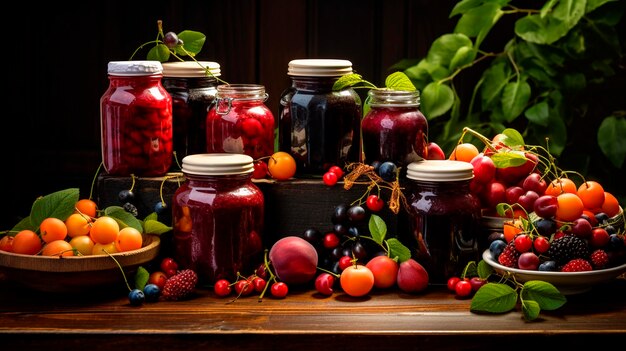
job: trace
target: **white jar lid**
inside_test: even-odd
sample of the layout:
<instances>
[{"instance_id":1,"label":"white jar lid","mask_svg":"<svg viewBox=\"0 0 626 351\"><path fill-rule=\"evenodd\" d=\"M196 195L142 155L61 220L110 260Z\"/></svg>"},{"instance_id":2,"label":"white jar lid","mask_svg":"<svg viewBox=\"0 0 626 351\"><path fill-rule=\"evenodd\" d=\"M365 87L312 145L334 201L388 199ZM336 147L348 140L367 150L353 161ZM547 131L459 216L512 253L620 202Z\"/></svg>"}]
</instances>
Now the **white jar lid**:
<instances>
[{"instance_id":1,"label":"white jar lid","mask_svg":"<svg viewBox=\"0 0 626 351\"><path fill-rule=\"evenodd\" d=\"M467 180L471 180L473 177L473 166L468 162L453 160L422 160L420 161L412 162L407 167L407 178L414 180L438 182L446 182Z\"/></svg>"},{"instance_id":2,"label":"white jar lid","mask_svg":"<svg viewBox=\"0 0 626 351\"><path fill-rule=\"evenodd\" d=\"M137 76L157 74L161 74L163 70L161 62L157 61L147 61L112 61L108 63L108 73L112 75L125 76Z\"/></svg>"},{"instance_id":3,"label":"white jar lid","mask_svg":"<svg viewBox=\"0 0 626 351\"><path fill-rule=\"evenodd\" d=\"M171 62L163 63L163 75L166 77L183 77L181 78L190 77L207 77L206 70L208 69L210 75L215 77L221 75L220 65L218 63L209 61L182 61L180 62Z\"/></svg>"},{"instance_id":4,"label":"white jar lid","mask_svg":"<svg viewBox=\"0 0 626 351\"><path fill-rule=\"evenodd\" d=\"M339 59L297 59L289 62L288 67L288 76L302 76L325 77L337 77L353 73L351 61Z\"/></svg>"},{"instance_id":5,"label":"white jar lid","mask_svg":"<svg viewBox=\"0 0 626 351\"><path fill-rule=\"evenodd\" d=\"M222 153L209 153L207 154L195 154L184 157L182 161L182 172L187 174L200 175L232 175L253 173L253 158L245 154Z\"/></svg>"}]
</instances>

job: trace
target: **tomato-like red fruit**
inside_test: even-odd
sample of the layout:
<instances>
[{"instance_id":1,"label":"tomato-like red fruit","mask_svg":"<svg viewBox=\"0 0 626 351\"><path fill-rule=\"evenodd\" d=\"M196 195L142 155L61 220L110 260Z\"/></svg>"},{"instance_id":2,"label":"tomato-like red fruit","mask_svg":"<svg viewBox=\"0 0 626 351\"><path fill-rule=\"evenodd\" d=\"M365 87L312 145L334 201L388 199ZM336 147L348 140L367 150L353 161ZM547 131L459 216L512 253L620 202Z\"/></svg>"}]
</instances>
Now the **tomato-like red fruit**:
<instances>
[{"instance_id":1,"label":"tomato-like red fruit","mask_svg":"<svg viewBox=\"0 0 626 351\"><path fill-rule=\"evenodd\" d=\"M380 256L376 256L371 259L367 262L366 267L369 268L374 276L374 286L377 288L384 289L389 288L395 285L397 280L397 275L399 267L397 261L387 256L382 255Z\"/></svg>"}]
</instances>

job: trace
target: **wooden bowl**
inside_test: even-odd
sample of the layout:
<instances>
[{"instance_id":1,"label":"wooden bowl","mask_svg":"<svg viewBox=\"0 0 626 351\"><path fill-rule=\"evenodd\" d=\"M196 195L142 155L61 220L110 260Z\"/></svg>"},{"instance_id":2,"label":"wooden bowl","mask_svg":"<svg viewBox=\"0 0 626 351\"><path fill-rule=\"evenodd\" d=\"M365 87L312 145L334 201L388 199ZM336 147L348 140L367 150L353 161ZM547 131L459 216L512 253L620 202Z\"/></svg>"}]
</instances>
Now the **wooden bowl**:
<instances>
[{"instance_id":1,"label":"wooden bowl","mask_svg":"<svg viewBox=\"0 0 626 351\"><path fill-rule=\"evenodd\" d=\"M0 278L3 274L5 279L36 290L59 293L66 293L83 292L97 288L103 288L126 289L123 274L115 260L120 264L128 281L132 285L134 274L139 266L146 264L158 256L160 245L160 237L155 235L145 235L143 247L136 250L111 254L115 259L107 255L52 257L36 255L26 255L0 251Z\"/></svg>"}]
</instances>

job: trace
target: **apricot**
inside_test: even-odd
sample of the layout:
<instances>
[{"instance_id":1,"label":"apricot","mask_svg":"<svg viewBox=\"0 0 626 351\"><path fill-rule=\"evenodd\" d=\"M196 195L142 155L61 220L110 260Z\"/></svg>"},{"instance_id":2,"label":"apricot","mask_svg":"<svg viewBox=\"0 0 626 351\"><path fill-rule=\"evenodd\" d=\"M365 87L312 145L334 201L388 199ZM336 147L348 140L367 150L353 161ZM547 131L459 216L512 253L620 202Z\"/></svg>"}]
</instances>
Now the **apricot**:
<instances>
[{"instance_id":1,"label":"apricot","mask_svg":"<svg viewBox=\"0 0 626 351\"><path fill-rule=\"evenodd\" d=\"M280 280L288 284L300 284L312 281L315 277L317 271L318 255L314 246L302 238L295 236L287 236L274 243L269 252L269 258L277 276Z\"/></svg>"}]
</instances>

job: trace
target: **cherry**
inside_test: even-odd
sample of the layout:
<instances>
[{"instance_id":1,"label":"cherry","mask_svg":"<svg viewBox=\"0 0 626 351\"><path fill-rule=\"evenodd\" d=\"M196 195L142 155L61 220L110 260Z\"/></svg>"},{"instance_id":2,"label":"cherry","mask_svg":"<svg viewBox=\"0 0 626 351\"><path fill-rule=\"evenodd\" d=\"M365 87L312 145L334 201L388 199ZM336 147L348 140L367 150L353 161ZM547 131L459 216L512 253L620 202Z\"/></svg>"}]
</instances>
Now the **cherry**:
<instances>
[{"instance_id":1,"label":"cherry","mask_svg":"<svg viewBox=\"0 0 626 351\"><path fill-rule=\"evenodd\" d=\"M453 276L454 277L450 277L447 281L447 287L449 291L455 292L455 288L458 282L462 281L461 280L459 277Z\"/></svg>"},{"instance_id":2,"label":"cherry","mask_svg":"<svg viewBox=\"0 0 626 351\"><path fill-rule=\"evenodd\" d=\"M288 293L288 287L286 283L282 282L274 282L271 287L270 290L272 296L279 298L284 298Z\"/></svg>"},{"instance_id":3,"label":"cherry","mask_svg":"<svg viewBox=\"0 0 626 351\"><path fill-rule=\"evenodd\" d=\"M472 287L472 289L474 292L478 291L481 287L487 283L487 280L479 277L472 277L469 282Z\"/></svg>"},{"instance_id":4,"label":"cherry","mask_svg":"<svg viewBox=\"0 0 626 351\"><path fill-rule=\"evenodd\" d=\"M352 257L348 256L342 256L339 260L339 266L342 271L353 264L352 259Z\"/></svg>"},{"instance_id":5,"label":"cherry","mask_svg":"<svg viewBox=\"0 0 626 351\"><path fill-rule=\"evenodd\" d=\"M445 154L439 145L433 142L428 142L427 147L427 155L426 159L431 160L444 160L446 159Z\"/></svg>"},{"instance_id":6,"label":"cherry","mask_svg":"<svg viewBox=\"0 0 626 351\"><path fill-rule=\"evenodd\" d=\"M575 219L572 223L571 228L571 232L575 235L582 238L587 238L591 237L593 228L592 227L591 223L586 219L581 217L582 218ZM606 230L606 226L604 229Z\"/></svg>"},{"instance_id":7,"label":"cherry","mask_svg":"<svg viewBox=\"0 0 626 351\"><path fill-rule=\"evenodd\" d=\"M594 247L603 247L608 244L610 240L610 236L607 231L603 228L597 227L592 230L591 237L588 242Z\"/></svg>"},{"instance_id":8,"label":"cherry","mask_svg":"<svg viewBox=\"0 0 626 351\"><path fill-rule=\"evenodd\" d=\"M330 186L334 186L338 181L338 177L336 173L328 171L329 172L324 173L323 177L323 181L325 185Z\"/></svg>"},{"instance_id":9,"label":"cherry","mask_svg":"<svg viewBox=\"0 0 626 351\"><path fill-rule=\"evenodd\" d=\"M525 194L521 195L518 200L518 204L523 207L526 212L532 212L534 208L534 204L535 202L539 197L538 193L532 190L528 190Z\"/></svg>"},{"instance_id":10,"label":"cherry","mask_svg":"<svg viewBox=\"0 0 626 351\"><path fill-rule=\"evenodd\" d=\"M483 184L487 184L494 179L496 171L496 166L492 159L482 153L478 153L470 162L473 166L474 178L477 181Z\"/></svg>"},{"instance_id":11,"label":"cherry","mask_svg":"<svg viewBox=\"0 0 626 351\"><path fill-rule=\"evenodd\" d=\"M542 179L541 174L535 172L528 175L523 181L522 186L524 190L531 190L539 194L544 194L546 190L548 185L544 179Z\"/></svg>"},{"instance_id":12,"label":"cherry","mask_svg":"<svg viewBox=\"0 0 626 351\"><path fill-rule=\"evenodd\" d=\"M358 205L354 205L349 208L348 209L347 213L349 221L355 223L361 222L365 219L366 215L365 209L362 206Z\"/></svg>"},{"instance_id":13,"label":"cherry","mask_svg":"<svg viewBox=\"0 0 626 351\"><path fill-rule=\"evenodd\" d=\"M235 291L238 295L242 296L246 296L251 295L254 290L254 286L251 281L250 281L246 279L241 279L236 282L234 286L235 286Z\"/></svg>"},{"instance_id":14,"label":"cherry","mask_svg":"<svg viewBox=\"0 0 626 351\"><path fill-rule=\"evenodd\" d=\"M524 252L519 256L518 261L518 266L520 269L529 270L537 270L538 267L540 263L540 261L537 255L533 252Z\"/></svg>"},{"instance_id":15,"label":"cherry","mask_svg":"<svg viewBox=\"0 0 626 351\"><path fill-rule=\"evenodd\" d=\"M548 238L543 236L537 236L533 241L533 247L536 252L540 254L547 252L550 246L550 242Z\"/></svg>"},{"instance_id":16,"label":"cherry","mask_svg":"<svg viewBox=\"0 0 626 351\"><path fill-rule=\"evenodd\" d=\"M472 286L469 280L460 280L455 286L455 292L457 296L461 297L465 297L469 296L472 292Z\"/></svg>"},{"instance_id":17,"label":"cherry","mask_svg":"<svg viewBox=\"0 0 626 351\"><path fill-rule=\"evenodd\" d=\"M260 293L265 289L267 282L266 280L260 277L255 277L257 278L253 278L252 283L255 292Z\"/></svg>"},{"instance_id":18,"label":"cherry","mask_svg":"<svg viewBox=\"0 0 626 351\"><path fill-rule=\"evenodd\" d=\"M336 174L338 179L341 179L344 173L341 167L334 165L336 166L331 166L328 170L328 172L332 172L332 173Z\"/></svg>"},{"instance_id":19,"label":"cherry","mask_svg":"<svg viewBox=\"0 0 626 351\"><path fill-rule=\"evenodd\" d=\"M322 273L317 276L315 283L315 290L322 294L329 296L333 294L333 287L335 283L335 276L328 273Z\"/></svg>"},{"instance_id":20,"label":"cherry","mask_svg":"<svg viewBox=\"0 0 626 351\"><path fill-rule=\"evenodd\" d=\"M377 212L381 210L384 206L384 201L378 196L374 194L372 194L367 197L366 201L366 205L368 209L374 212Z\"/></svg>"},{"instance_id":21,"label":"cherry","mask_svg":"<svg viewBox=\"0 0 626 351\"><path fill-rule=\"evenodd\" d=\"M173 32L166 32L164 36L163 41L166 46L171 49L175 48L178 44L179 43L179 39L177 35Z\"/></svg>"},{"instance_id":22,"label":"cherry","mask_svg":"<svg viewBox=\"0 0 626 351\"><path fill-rule=\"evenodd\" d=\"M340 240L338 236L335 233L331 232L325 235L323 239L323 246L328 249L332 249L338 246L339 246Z\"/></svg>"},{"instance_id":23,"label":"cherry","mask_svg":"<svg viewBox=\"0 0 626 351\"><path fill-rule=\"evenodd\" d=\"M160 265L161 271L165 273L168 277L175 275L178 269L178 265L176 261L172 258L170 257L166 257L161 261Z\"/></svg>"},{"instance_id":24,"label":"cherry","mask_svg":"<svg viewBox=\"0 0 626 351\"><path fill-rule=\"evenodd\" d=\"M529 236L525 234L519 234L521 235L517 235L514 239L514 244L515 248L518 252L523 253L527 252L532 248L533 242L532 238Z\"/></svg>"},{"instance_id":25,"label":"cherry","mask_svg":"<svg viewBox=\"0 0 626 351\"><path fill-rule=\"evenodd\" d=\"M551 218L555 216L558 208L558 201L556 197L551 195L544 195L538 197L535 201L533 205L533 209L535 213L539 216L543 218Z\"/></svg>"},{"instance_id":26,"label":"cherry","mask_svg":"<svg viewBox=\"0 0 626 351\"><path fill-rule=\"evenodd\" d=\"M268 174L268 167L266 162L262 160L255 160L253 164L254 170L252 174L252 178L255 179L264 179Z\"/></svg>"},{"instance_id":27,"label":"cherry","mask_svg":"<svg viewBox=\"0 0 626 351\"><path fill-rule=\"evenodd\" d=\"M506 189L504 184L497 181L493 181L486 185L484 196L486 203L489 208L494 208L500 203L506 202L505 189Z\"/></svg>"},{"instance_id":28,"label":"cherry","mask_svg":"<svg viewBox=\"0 0 626 351\"><path fill-rule=\"evenodd\" d=\"M518 202L519 197L525 193L523 192L525 192L523 188L519 186L511 186L505 189L506 202L511 205L512 205Z\"/></svg>"},{"instance_id":29,"label":"cherry","mask_svg":"<svg viewBox=\"0 0 626 351\"><path fill-rule=\"evenodd\" d=\"M219 279L214 285L214 292L217 296L221 297L225 297L231 294L232 290L232 286L231 286L229 281L225 279Z\"/></svg>"}]
</instances>

